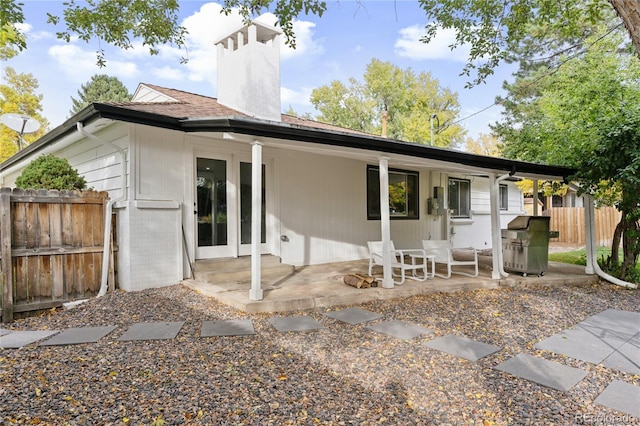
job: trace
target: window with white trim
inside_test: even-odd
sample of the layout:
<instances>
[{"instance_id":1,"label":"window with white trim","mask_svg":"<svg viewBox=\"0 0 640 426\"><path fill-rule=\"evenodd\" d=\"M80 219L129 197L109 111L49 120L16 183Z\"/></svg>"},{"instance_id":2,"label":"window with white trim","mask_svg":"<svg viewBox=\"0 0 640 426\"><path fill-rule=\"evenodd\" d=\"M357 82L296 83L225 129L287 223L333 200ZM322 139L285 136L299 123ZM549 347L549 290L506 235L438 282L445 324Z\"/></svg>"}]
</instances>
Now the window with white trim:
<instances>
[{"instance_id":1,"label":"window with white trim","mask_svg":"<svg viewBox=\"0 0 640 426\"><path fill-rule=\"evenodd\" d=\"M389 210L391 219L419 219L419 190L418 186L419 176L419 172L395 169L389 169L388 177L389 183ZM380 188L379 167L369 165L367 168L367 220L380 220Z\"/></svg>"},{"instance_id":2,"label":"window with white trim","mask_svg":"<svg viewBox=\"0 0 640 426\"><path fill-rule=\"evenodd\" d=\"M501 184L500 183L499 188L500 210L508 210L508 186L505 184Z\"/></svg>"},{"instance_id":3,"label":"window with white trim","mask_svg":"<svg viewBox=\"0 0 640 426\"><path fill-rule=\"evenodd\" d=\"M465 179L449 178L448 185L448 207L451 213L451 217L456 218L469 218L470 216L471 193L470 188L470 181Z\"/></svg>"}]
</instances>

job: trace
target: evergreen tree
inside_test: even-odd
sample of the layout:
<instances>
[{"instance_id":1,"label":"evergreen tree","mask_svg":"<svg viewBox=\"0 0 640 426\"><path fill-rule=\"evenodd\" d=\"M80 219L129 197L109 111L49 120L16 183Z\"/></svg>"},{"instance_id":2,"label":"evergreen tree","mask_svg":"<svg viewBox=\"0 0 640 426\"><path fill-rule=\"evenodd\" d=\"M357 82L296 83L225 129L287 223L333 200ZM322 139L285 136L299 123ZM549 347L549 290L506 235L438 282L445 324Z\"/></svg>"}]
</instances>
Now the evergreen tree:
<instances>
[{"instance_id":1,"label":"evergreen tree","mask_svg":"<svg viewBox=\"0 0 640 426\"><path fill-rule=\"evenodd\" d=\"M97 74L92 77L90 81L85 84L81 85L81 89L78 92L79 99L72 98L72 108L69 112L73 115L88 105L94 102L129 102L131 95L126 87L117 77L113 77L103 74Z\"/></svg>"}]
</instances>

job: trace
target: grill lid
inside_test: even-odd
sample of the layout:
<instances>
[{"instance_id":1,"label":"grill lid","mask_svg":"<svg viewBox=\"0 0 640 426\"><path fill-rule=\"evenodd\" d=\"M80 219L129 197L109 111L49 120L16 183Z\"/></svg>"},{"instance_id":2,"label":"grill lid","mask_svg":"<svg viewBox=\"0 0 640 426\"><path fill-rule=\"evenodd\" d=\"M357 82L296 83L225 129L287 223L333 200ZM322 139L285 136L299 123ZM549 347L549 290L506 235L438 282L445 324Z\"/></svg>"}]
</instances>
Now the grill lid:
<instances>
[{"instance_id":1,"label":"grill lid","mask_svg":"<svg viewBox=\"0 0 640 426\"><path fill-rule=\"evenodd\" d=\"M545 228L548 230L548 224L551 218L547 216L518 216L507 224L507 229L512 230L522 230L529 229L531 224L532 226L535 221L540 225L535 228Z\"/></svg>"}]
</instances>

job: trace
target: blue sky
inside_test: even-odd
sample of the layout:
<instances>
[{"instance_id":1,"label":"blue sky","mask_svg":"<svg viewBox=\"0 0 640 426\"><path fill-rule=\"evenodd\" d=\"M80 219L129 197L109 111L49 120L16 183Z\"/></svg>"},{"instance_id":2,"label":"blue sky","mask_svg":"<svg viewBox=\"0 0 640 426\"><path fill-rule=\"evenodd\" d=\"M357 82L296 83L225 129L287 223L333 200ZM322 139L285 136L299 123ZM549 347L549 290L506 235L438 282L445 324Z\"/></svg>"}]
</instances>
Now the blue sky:
<instances>
[{"instance_id":1,"label":"blue sky","mask_svg":"<svg viewBox=\"0 0 640 426\"><path fill-rule=\"evenodd\" d=\"M351 77L361 80L367 64L374 58L391 63L404 69L410 67L416 72L428 72L444 86L457 93L461 108L460 118L467 117L494 103L495 95L502 94L502 81L510 78L513 67L503 66L483 84L471 89L464 88L468 78L459 75L465 63L467 52L463 49L452 51L447 47L451 40L451 34L441 33L435 41L427 45L419 41L427 21L416 0L379 1L329 0L327 12L320 18L313 16L300 16L293 26L297 36L297 49L281 48L281 93L282 107L285 111L291 106L296 112L316 114L309 100L311 90L337 80L345 82ZM38 79L43 97L44 114L53 129L69 117L72 96L78 98L77 90L95 74L106 74L118 77L132 93L140 82L144 82L216 97L216 52L212 43L240 25L240 17L220 15L220 5L214 2L189 0L180 2L181 23L190 31L187 39L189 63L180 65L180 58L186 53L169 46L162 47L159 55L151 57L141 44L128 51L120 51L97 41L85 42L77 39L67 43L57 39L54 33L64 28L46 24L46 12L61 14L62 1L39 1L25 0L23 8L27 24L21 27L27 35L28 49L16 57L2 63L2 67L10 66L22 73L31 73ZM487 125L500 119L500 107L494 106L461 122L470 137L477 137L480 132L488 133ZM96 50L105 48L107 68L96 67ZM275 18L267 14L258 19L272 26Z\"/></svg>"}]
</instances>

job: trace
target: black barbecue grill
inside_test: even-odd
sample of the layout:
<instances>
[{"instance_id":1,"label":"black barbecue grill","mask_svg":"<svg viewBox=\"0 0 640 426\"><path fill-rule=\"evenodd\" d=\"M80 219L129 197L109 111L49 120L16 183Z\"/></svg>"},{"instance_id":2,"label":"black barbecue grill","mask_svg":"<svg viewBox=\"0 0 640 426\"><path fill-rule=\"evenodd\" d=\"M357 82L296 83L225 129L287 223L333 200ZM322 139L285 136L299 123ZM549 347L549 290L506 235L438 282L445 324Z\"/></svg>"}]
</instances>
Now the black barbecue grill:
<instances>
[{"instance_id":1,"label":"black barbecue grill","mask_svg":"<svg viewBox=\"0 0 640 426\"><path fill-rule=\"evenodd\" d=\"M501 229L504 270L518 272L525 276L528 274L543 275L548 268L548 261L549 239L552 237L557 237L557 232L549 232L549 225L550 217L544 216L518 216L508 224L507 229Z\"/></svg>"}]
</instances>

